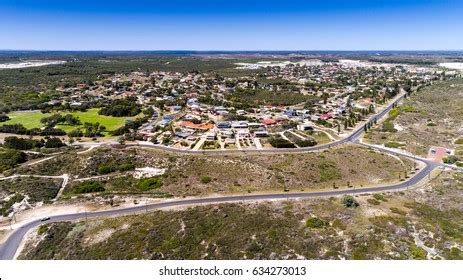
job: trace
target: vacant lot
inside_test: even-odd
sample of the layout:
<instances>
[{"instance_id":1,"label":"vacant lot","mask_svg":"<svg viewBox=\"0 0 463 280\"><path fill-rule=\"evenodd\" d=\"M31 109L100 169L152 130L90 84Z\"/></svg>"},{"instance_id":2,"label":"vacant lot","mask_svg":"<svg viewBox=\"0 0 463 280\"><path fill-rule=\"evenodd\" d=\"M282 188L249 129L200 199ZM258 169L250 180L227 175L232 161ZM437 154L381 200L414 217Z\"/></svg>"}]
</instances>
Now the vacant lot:
<instances>
[{"instance_id":1,"label":"vacant lot","mask_svg":"<svg viewBox=\"0 0 463 280\"><path fill-rule=\"evenodd\" d=\"M23 111L13 112L9 114L10 120L9 120L0 124L21 124L28 129L35 128L39 128L43 126L40 122L41 119L47 117L51 116L52 114L59 113L65 115L69 113L75 117L79 118L82 124L86 123L84 122L94 123L98 122L102 125L106 127L106 131L111 131L116 129L124 125L126 121L131 119L135 119L137 117L116 117L100 115L98 113L99 108L88 109L86 112L63 112L43 113L39 111ZM62 129L67 132L77 129L80 126L58 125L57 127Z\"/></svg>"},{"instance_id":2,"label":"vacant lot","mask_svg":"<svg viewBox=\"0 0 463 280\"><path fill-rule=\"evenodd\" d=\"M361 204L356 208L346 208L339 198L278 202L244 203L201 206L180 210L157 211L149 213L115 218L94 219L72 223L57 223L41 227L32 233L30 242L20 257L26 259L302 259L463 259L463 212L461 208L463 181L458 175L446 173L423 189L409 191L405 193L365 195L354 198ZM459 198L441 208L435 207L423 190L444 199L452 199L453 195L459 194ZM446 182L445 188L437 187Z\"/></svg>"},{"instance_id":3,"label":"vacant lot","mask_svg":"<svg viewBox=\"0 0 463 280\"><path fill-rule=\"evenodd\" d=\"M366 136L368 140L374 143L384 144L389 142L402 144L402 148L414 153L425 156L431 146L443 146L449 148L455 148L455 140L463 135L463 79L459 79L442 82L438 82L431 86L424 88L418 92L413 94L409 99L405 100L403 106L395 110L389 118L384 124L380 124Z\"/></svg>"},{"instance_id":4,"label":"vacant lot","mask_svg":"<svg viewBox=\"0 0 463 280\"><path fill-rule=\"evenodd\" d=\"M285 190L292 192L320 189L347 188L348 185L357 187L395 182L404 177L404 172L412 166L411 162L399 159L357 146L344 146L319 153L309 153L276 155L272 154L266 155L231 156L194 156L178 155L143 149L134 149L118 150L100 149L90 154L81 155L71 154L58 156L48 161L31 166L18 168L14 171L19 174L37 174L60 175L64 173L71 174L73 178L79 178L104 175L106 177L94 179L104 183L106 192L136 192L138 180L132 180L131 175L134 168L148 167L166 170L160 177L163 185L155 191L164 195L187 196L214 193L258 192L271 191L279 192ZM126 179L116 179L121 176ZM207 180L202 179L207 176Z\"/></svg>"}]
</instances>

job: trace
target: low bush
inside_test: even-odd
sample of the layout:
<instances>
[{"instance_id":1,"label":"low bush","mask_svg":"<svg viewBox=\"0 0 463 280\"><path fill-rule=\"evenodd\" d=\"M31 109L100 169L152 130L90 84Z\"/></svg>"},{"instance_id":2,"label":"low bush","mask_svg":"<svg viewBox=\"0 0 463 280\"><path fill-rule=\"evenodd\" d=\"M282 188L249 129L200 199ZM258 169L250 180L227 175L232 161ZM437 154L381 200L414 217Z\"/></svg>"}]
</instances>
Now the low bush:
<instances>
[{"instance_id":1,"label":"low bush","mask_svg":"<svg viewBox=\"0 0 463 280\"><path fill-rule=\"evenodd\" d=\"M373 193L373 198L379 201L384 201L386 202L387 200L382 194L376 193L374 195Z\"/></svg>"},{"instance_id":2,"label":"low bush","mask_svg":"<svg viewBox=\"0 0 463 280\"><path fill-rule=\"evenodd\" d=\"M384 143L385 147L392 148L399 148L403 146L404 146L406 145L398 142L388 141L390 142L386 142L385 145Z\"/></svg>"},{"instance_id":3,"label":"low bush","mask_svg":"<svg viewBox=\"0 0 463 280\"><path fill-rule=\"evenodd\" d=\"M102 183L98 181L85 181L87 182L83 182L73 188L73 193L77 194L90 193L97 192L101 192L105 191L105 189Z\"/></svg>"},{"instance_id":4,"label":"low bush","mask_svg":"<svg viewBox=\"0 0 463 280\"><path fill-rule=\"evenodd\" d=\"M43 140L38 140L22 138L19 138L15 136L11 136L9 137L5 137L4 142L4 147L10 149L23 150L27 150L35 148L39 148L43 146L44 144Z\"/></svg>"},{"instance_id":5,"label":"low bush","mask_svg":"<svg viewBox=\"0 0 463 280\"><path fill-rule=\"evenodd\" d=\"M20 151L14 150L9 150L5 151L1 151L0 154L0 172L12 168L21 163L23 163L27 161L27 155L24 153Z\"/></svg>"},{"instance_id":6,"label":"low bush","mask_svg":"<svg viewBox=\"0 0 463 280\"><path fill-rule=\"evenodd\" d=\"M452 155L448 156L443 158L443 162L447 164L453 164L459 161L460 160L459 157Z\"/></svg>"},{"instance_id":7,"label":"low bush","mask_svg":"<svg viewBox=\"0 0 463 280\"><path fill-rule=\"evenodd\" d=\"M273 147L278 148L295 148L295 145L289 141L279 136L274 136L276 137L270 137L269 142Z\"/></svg>"},{"instance_id":8,"label":"low bush","mask_svg":"<svg viewBox=\"0 0 463 280\"><path fill-rule=\"evenodd\" d=\"M359 204L353 197L349 195L345 195L342 200L343 205L348 208L355 208L359 206Z\"/></svg>"},{"instance_id":9,"label":"low bush","mask_svg":"<svg viewBox=\"0 0 463 280\"><path fill-rule=\"evenodd\" d=\"M139 189L142 191L148 191L153 189L157 189L161 187L162 186L162 182L161 178L157 177L152 177L150 178L145 178L140 180L137 185L138 189Z\"/></svg>"},{"instance_id":10,"label":"low bush","mask_svg":"<svg viewBox=\"0 0 463 280\"><path fill-rule=\"evenodd\" d=\"M310 217L306 222L306 226L310 228L321 228L327 226L329 223L319 218L315 217Z\"/></svg>"},{"instance_id":11,"label":"low bush","mask_svg":"<svg viewBox=\"0 0 463 280\"><path fill-rule=\"evenodd\" d=\"M116 171L123 172L133 170L135 169L135 164L130 160L126 160L128 161L124 161L121 163L113 162L103 163L98 166L98 173L102 175L108 174Z\"/></svg>"},{"instance_id":12,"label":"low bush","mask_svg":"<svg viewBox=\"0 0 463 280\"><path fill-rule=\"evenodd\" d=\"M210 182L211 182L212 179L208 176L203 176L200 178L200 182L204 184L206 184Z\"/></svg>"},{"instance_id":13,"label":"low bush","mask_svg":"<svg viewBox=\"0 0 463 280\"><path fill-rule=\"evenodd\" d=\"M367 199L367 202L373 205L379 205L380 203L381 202L375 199Z\"/></svg>"},{"instance_id":14,"label":"low bush","mask_svg":"<svg viewBox=\"0 0 463 280\"><path fill-rule=\"evenodd\" d=\"M408 213L404 211L394 207L393 207L389 209L392 211L390 212L401 215L405 215Z\"/></svg>"}]
</instances>

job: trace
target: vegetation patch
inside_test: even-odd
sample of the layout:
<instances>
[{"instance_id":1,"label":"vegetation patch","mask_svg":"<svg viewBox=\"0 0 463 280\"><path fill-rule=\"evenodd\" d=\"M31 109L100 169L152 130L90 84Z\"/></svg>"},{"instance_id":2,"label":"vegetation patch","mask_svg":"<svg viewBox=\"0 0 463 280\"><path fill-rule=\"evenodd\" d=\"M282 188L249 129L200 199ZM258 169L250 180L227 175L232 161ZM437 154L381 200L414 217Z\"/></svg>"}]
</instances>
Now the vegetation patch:
<instances>
[{"instance_id":1,"label":"vegetation patch","mask_svg":"<svg viewBox=\"0 0 463 280\"><path fill-rule=\"evenodd\" d=\"M160 188L162 186L162 182L161 178L157 177L152 177L150 178L145 178L140 180L137 185L138 189L139 189L142 191L147 191Z\"/></svg>"},{"instance_id":2,"label":"vegetation patch","mask_svg":"<svg viewBox=\"0 0 463 280\"><path fill-rule=\"evenodd\" d=\"M343 205L347 208L357 208L359 205L359 203L355 200L353 196L348 195L344 195L346 196L343 196L342 201Z\"/></svg>"},{"instance_id":3,"label":"vegetation patch","mask_svg":"<svg viewBox=\"0 0 463 280\"><path fill-rule=\"evenodd\" d=\"M71 125L65 122L56 124L56 127L61 129L66 132L75 131L79 129L83 130L87 129L82 125L86 123L93 124L97 123L105 128L105 132L102 134L107 134L108 131L112 131L123 126L127 120L131 120L136 117L117 117L102 115L98 114L99 108L93 108L85 111L77 111L73 112L59 111L53 114L69 114L80 121L81 124L73 124ZM12 112L8 114L10 120L4 122L1 124L9 125L20 124L26 129L41 128L44 124L39 120L52 116L52 113L43 113L39 111L20 111L16 112Z\"/></svg>"},{"instance_id":4,"label":"vegetation patch","mask_svg":"<svg viewBox=\"0 0 463 280\"><path fill-rule=\"evenodd\" d=\"M83 194L88 193L101 192L105 191L105 189L102 183L98 181L86 181L84 182L83 182L74 187L73 186L72 192L76 194Z\"/></svg>"},{"instance_id":5,"label":"vegetation patch","mask_svg":"<svg viewBox=\"0 0 463 280\"><path fill-rule=\"evenodd\" d=\"M33 206L35 204L40 202L49 203L55 198L59 191L61 186L62 180L60 179L36 178L32 177L21 177L13 179L5 180L0 180L0 213L5 216L12 211L11 207L16 203L26 199L28 204Z\"/></svg>"},{"instance_id":6,"label":"vegetation patch","mask_svg":"<svg viewBox=\"0 0 463 280\"><path fill-rule=\"evenodd\" d=\"M312 218L307 219L306 224L307 227L312 228L321 228L326 226L330 224L329 223L319 218L315 217L310 217Z\"/></svg>"},{"instance_id":7,"label":"vegetation patch","mask_svg":"<svg viewBox=\"0 0 463 280\"><path fill-rule=\"evenodd\" d=\"M294 144L287 140L283 138L279 135L275 136L273 136L269 138L269 143L275 148L295 148L296 146Z\"/></svg>"},{"instance_id":8,"label":"vegetation patch","mask_svg":"<svg viewBox=\"0 0 463 280\"><path fill-rule=\"evenodd\" d=\"M405 145L405 144L397 142L389 141L390 142L386 142L384 145L385 147L392 148L399 148L407 145Z\"/></svg>"},{"instance_id":9,"label":"vegetation patch","mask_svg":"<svg viewBox=\"0 0 463 280\"><path fill-rule=\"evenodd\" d=\"M211 177L207 176L202 176L200 179L201 183L203 184L207 184L212 181Z\"/></svg>"}]
</instances>

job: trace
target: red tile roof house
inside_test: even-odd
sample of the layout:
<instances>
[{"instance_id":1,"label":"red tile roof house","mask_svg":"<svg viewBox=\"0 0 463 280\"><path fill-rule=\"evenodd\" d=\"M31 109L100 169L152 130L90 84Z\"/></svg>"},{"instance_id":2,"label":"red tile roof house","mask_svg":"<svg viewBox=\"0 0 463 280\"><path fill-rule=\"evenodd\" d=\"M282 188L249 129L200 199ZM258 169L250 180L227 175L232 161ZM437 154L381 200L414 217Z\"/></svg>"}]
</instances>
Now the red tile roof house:
<instances>
[{"instance_id":1,"label":"red tile roof house","mask_svg":"<svg viewBox=\"0 0 463 280\"><path fill-rule=\"evenodd\" d=\"M325 120L329 119L334 118L334 115L330 114L321 114L320 117L320 119Z\"/></svg>"},{"instance_id":2,"label":"red tile roof house","mask_svg":"<svg viewBox=\"0 0 463 280\"><path fill-rule=\"evenodd\" d=\"M272 125L276 124L276 121L272 119L265 119L260 122L266 125Z\"/></svg>"}]
</instances>

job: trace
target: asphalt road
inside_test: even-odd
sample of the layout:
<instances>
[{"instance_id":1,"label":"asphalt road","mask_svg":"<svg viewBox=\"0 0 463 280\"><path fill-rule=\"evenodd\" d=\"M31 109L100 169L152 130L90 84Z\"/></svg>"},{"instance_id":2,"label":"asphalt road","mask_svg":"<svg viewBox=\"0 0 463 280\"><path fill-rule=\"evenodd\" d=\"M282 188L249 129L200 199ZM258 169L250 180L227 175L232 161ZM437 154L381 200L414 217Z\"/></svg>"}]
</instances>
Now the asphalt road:
<instances>
[{"instance_id":1,"label":"asphalt road","mask_svg":"<svg viewBox=\"0 0 463 280\"><path fill-rule=\"evenodd\" d=\"M88 218L123 215L138 213L151 210L179 206L191 206L209 203L240 202L247 201L256 201L280 199L287 199L308 198L328 196L336 196L350 194L357 194L378 192L393 191L405 189L416 184L424 178L435 168L440 165L436 163L432 163L425 161L426 166L413 177L406 181L397 184L379 187L361 188L356 188L340 190L317 192L283 193L271 194L244 195L234 196L215 197L174 200L163 202L118 209L95 212L60 215L50 217L50 220L43 222L39 220L32 221L26 224L14 231L0 248L0 260L12 260L22 240L28 231L42 224L65 221L74 221Z\"/></svg>"},{"instance_id":2,"label":"asphalt road","mask_svg":"<svg viewBox=\"0 0 463 280\"><path fill-rule=\"evenodd\" d=\"M291 148L267 149L245 149L223 150L204 150L200 151L192 150L183 150L165 146L161 145L152 145L139 143L137 144L126 144L126 146L136 146L143 147L184 154L233 154L256 153L293 153L310 152L317 151L330 148L339 145L355 141L362 135L364 131L364 127L362 126L352 132L349 136L339 140L325 144L320 145L311 147ZM403 99L405 95L403 94L397 98L394 102L390 104L380 112L370 117L367 121L372 121L375 119L379 120L388 114L392 107Z\"/></svg>"},{"instance_id":3,"label":"asphalt road","mask_svg":"<svg viewBox=\"0 0 463 280\"><path fill-rule=\"evenodd\" d=\"M78 213L63 215L52 216L48 221L44 222L37 220L29 222L13 232L6 241L0 248L0 259L4 260L13 259L16 252L22 240L28 231L42 224L64 221L74 221L80 219L107 216L124 215L156 209L178 206L191 206L206 203L215 203L280 199L286 199L305 198L327 196L335 196L347 194L355 194L390 191L405 189L419 182L425 177L435 168L440 165L434 162L412 157L415 159L424 162L426 167L421 170L413 177L408 180L398 184L380 187L362 188L332 191L268 194L199 198L191 199L174 200L152 204L119 209L87 213ZM179 150L163 146L156 146L139 144L138 146L160 149L179 153L194 154L213 154L236 153L250 152L269 153L285 153L318 151L349 142L355 142L362 134L364 129L363 126L354 131L347 137L337 141L322 145L311 147L283 149L225 150L213 150L203 151ZM379 120L385 116L392 108L393 104L402 100L404 96L402 95L382 111L369 119L370 122L375 119ZM411 156L388 150L375 147L377 149L392 154L404 156L412 158Z\"/></svg>"}]
</instances>

